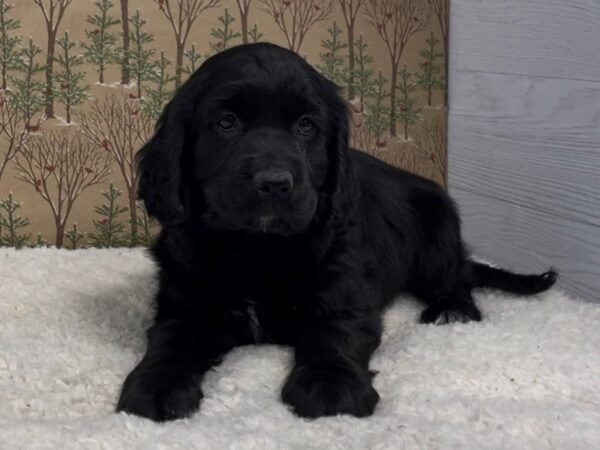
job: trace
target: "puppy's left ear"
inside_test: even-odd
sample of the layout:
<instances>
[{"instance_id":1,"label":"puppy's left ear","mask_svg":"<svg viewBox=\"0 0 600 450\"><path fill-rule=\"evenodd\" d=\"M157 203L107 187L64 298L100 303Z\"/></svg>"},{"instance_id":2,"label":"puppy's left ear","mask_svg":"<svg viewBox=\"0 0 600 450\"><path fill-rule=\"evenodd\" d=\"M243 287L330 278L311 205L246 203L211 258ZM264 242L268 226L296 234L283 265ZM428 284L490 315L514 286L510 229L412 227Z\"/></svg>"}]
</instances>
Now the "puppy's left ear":
<instances>
[{"instance_id":1,"label":"puppy's left ear","mask_svg":"<svg viewBox=\"0 0 600 450\"><path fill-rule=\"evenodd\" d=\"M333 130L329 140L328 149L330 160L330 186L331 210L335 227L344 227L347 223L355 206L358 193L358 184L351 158L349 148L349 131L350 113L347 103L336 93L328 102L333 122L332 126Z\"/></svg>"},{"instance_id":2,"label":"puppy's left ear","mask_svg":"<svg viewBox=\"0 0 600 450\"><path fill-rule=\"evenodd\" d=\"M164 226L180 223L185 219L184 196L182 182L182 160L186 138L188 116L185 111L176 104L177 97L167 105L160 118L154 135L138 153L136 159L139 179L138 184L138 198L143 200L148 214L154 217Z\"/></svg>"}]
</instances>

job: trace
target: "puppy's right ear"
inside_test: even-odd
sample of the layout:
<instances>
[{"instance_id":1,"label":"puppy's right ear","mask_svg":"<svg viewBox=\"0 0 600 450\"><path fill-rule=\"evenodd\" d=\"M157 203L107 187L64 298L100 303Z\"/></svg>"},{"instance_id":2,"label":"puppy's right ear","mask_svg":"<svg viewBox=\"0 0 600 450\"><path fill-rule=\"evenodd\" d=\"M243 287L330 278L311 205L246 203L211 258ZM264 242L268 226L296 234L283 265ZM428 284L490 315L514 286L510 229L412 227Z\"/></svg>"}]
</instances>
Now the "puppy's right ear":
<instances>
[{"instance_id":1,"label":"puppy's right ear","mask_svg":"<svg viewBox=\"0 0 600 450\"><path fill-rule=\"evenodd\" d=\"M165 108L157 124L155 134L136 155L136 161L138 173L138 198L142 200L149 215L153 216L164 226L180 223L184 220L185 214L182 187L181 161L185 145L188 117L172 100Z\"/></svg>"}]
</instances>

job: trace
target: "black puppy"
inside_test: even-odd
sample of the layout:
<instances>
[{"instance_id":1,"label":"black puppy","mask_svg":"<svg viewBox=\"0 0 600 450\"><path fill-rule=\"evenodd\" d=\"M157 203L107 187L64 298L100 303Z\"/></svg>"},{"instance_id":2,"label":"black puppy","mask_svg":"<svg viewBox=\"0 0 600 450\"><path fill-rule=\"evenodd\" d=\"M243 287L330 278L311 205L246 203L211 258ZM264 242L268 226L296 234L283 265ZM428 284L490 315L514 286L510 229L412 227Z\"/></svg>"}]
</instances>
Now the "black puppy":
<instances>
[{"instance_id":1,"label":"black puppy","mask_svg":"<svg viewBox=\"0 0 600 450\"><path fill-rule=\"evenodd\" d=\"M154 136L139 154L139 193L149 211L164 227L151 251L160 268L155 322L148 332L148 350L124 383L117 409L161 421L188 416L198 408L203 394L199 385L204 374L235 346L264 342L293 346L296 362L283 387L282 398L298 415L309 417L340 414L372 415L379 397L372 385L369 359L380 343L382 311L400 292L410 292L425 303L422 323L480 320L481 315L471 296L471 289L486 286L521 294L533 294L549 288L557 279L553 270L540 275L518 275L468 260L461 237L459 216L450 198L437 184L393 167L348 146L349 110L333 85L296 54L271 44L251 44L230 49L210 58L179 90L165 109Z\"/></svg>"}]
</instances>

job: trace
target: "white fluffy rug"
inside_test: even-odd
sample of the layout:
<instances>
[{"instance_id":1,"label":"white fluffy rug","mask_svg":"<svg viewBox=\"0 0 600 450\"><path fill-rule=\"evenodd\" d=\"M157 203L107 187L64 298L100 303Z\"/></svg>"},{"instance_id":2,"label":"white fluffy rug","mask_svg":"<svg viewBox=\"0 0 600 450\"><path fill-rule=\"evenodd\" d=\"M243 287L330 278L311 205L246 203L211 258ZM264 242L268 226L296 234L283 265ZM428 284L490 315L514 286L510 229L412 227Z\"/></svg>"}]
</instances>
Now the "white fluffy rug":
<instances>
[{"instance_id":1,"label":"white fluffy rug","mask_svg":"<svg viewBox=\"0 0 600 450\"><path fill-rule=\"evenodd\" d=\"M203 385L205 396L200 412L190 419L162 425L113 412L120 385L144 352L144 329L149 325L151 296L155 286L153 265L141 250L108 250L60 251L48 249L15 251L0 249L0 449L26 448L95 449L199 448L204 449L432 449L522 449L527 448L600 449L600 306L572 300L557 290L532 298L515 298L499 293L478 292L478 302L486 318L480 323L439 326L417 324L420 306L406 298L387 313L384 341L372 360L372 368L379 371L374 383L382 398L373 417L360 419L343 416L307 421L294 417L278 399L280 387L291 362L290 350L266 346L241 348L231 353L220 367L209 373Z\"/></svg>"}]
</instances>

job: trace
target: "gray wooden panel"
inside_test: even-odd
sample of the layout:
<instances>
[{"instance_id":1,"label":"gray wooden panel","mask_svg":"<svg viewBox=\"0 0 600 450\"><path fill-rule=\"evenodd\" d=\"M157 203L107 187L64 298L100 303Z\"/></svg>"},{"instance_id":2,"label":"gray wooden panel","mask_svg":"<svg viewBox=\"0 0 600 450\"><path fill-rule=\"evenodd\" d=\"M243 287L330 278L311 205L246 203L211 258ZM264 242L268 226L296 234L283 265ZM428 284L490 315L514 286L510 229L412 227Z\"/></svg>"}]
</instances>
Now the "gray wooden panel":
<instances>
[{"instance_id":1,"label":"gray wooden panel","mask_svg":"<svg viewBox=\"0 0 600 450\"><path fill-rule=\"evenodd\" d=\"M451 185L505 200L600 226L600 83L466 72L454 72L451 102L452 106L449 135L450 143L449 177Z\"/></svg>"},{"instance_id":2,"label":"gray wooden panel","mask_svg":"<svg viewBox=\"0 0 600 450\"><path fill-rule=\"evenodd\" d=\"M551 265L558 269L561 275L559 284L569 292L587 300L600 301L598 282L600 278L600 228L511 203L486 197L482 195L457 188L452 188L451 193L460 207L463 220L463 234L467 243L475 254L510 269L526 272L541 272Z\"/></svg>"},{"instance_id":3,"label":"gray wooden panel","mask_svg":"<svg viewBox=\"0 0 600 450\"><path fill-rule=\"evenodd\" d=\"M473 243L476 253L509 267L529 271L542 270L549 262L562 270L564 285L570 292L590 300L600 301L600 161L600 0L456 0L451 3L450 107L449 130L449 185L462 208L467 239Z\"/></svg>"},{"instance_id":4,"label":"gray wooden panel","mask_svg":"<svg viewBox=\"0 0 600 450\"><path fill-rule=\"evenodd\" d=\"M600 81L600 0L456 0L451 2L450 14L451 18L450 25L451 67L456 69L565 78Z\"/></svg>"}]
</instances>

